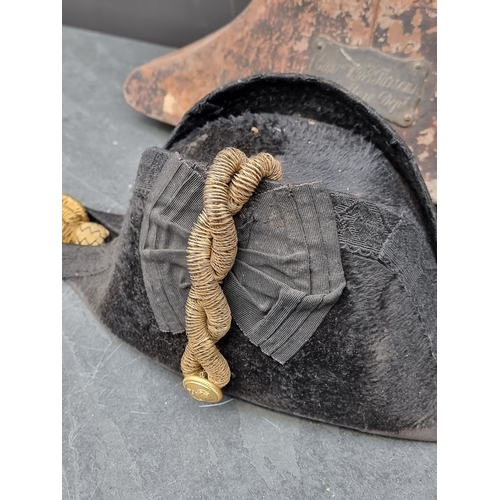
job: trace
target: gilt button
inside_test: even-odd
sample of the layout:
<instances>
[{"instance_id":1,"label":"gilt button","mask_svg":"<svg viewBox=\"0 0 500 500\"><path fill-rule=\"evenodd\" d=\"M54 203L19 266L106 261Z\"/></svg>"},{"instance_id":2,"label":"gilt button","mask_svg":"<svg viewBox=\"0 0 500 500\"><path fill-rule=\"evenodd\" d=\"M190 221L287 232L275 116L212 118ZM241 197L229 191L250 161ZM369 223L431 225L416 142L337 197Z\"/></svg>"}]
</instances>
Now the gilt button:
<instances>
[{"instance_id":1,"label":"gilt button","mask_svg":"<svg viewBox=\"0 0 500 500\"><path fill-rule=\"evenodd\" d=\"M205 378L197 376L186 376L183 381L183 386L193 398L199 401L211 403L215 403L221 400L223 396L221 389Z\"/></svg>"}]
</instances>

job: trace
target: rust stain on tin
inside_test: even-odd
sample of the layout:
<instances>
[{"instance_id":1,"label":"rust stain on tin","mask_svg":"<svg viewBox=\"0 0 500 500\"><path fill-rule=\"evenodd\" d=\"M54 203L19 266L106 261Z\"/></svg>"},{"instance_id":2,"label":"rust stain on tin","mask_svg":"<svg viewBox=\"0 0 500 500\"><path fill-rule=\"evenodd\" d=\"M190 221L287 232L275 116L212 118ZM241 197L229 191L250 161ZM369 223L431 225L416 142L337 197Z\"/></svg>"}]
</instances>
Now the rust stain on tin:
<instances>
[{"instance_id":1,"label":"rust stain on tin","mask_svg":"<svg viewBox=\"0 0 500 500\"><path fill-rule=\"evenodd\" d=\"M330 1L292 0L252 0L245 10L227 26L177 51L151 61L133 70L124 82L124 96L127 103L137 111L157 120L176 125L188 109L205 95L220 86L233 80L265 72L310 73L312 53L312 44L322 37L348 47L365 47L402 60L426 61L427 73L421 86L418 102L406 121L391 124L413 150L430 191L434 188L436 176L436 2L431 0L334 0Z\"/></svg>"}]
</instances>

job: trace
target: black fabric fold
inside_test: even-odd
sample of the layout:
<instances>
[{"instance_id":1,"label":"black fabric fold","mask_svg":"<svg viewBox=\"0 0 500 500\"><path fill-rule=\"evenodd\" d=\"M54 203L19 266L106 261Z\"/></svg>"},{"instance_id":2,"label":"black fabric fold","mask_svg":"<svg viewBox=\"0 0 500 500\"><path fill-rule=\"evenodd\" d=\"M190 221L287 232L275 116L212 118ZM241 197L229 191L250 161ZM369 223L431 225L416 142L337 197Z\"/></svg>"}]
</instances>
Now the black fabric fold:
<instances>
[{"instance_id":1,"label":"black fabric fold","mask_svg":"<svg viewBox=\"0 0 500 500\"><path fill-rule=\"evenodd\" d=\"M235 223L240 239L237 257L232 269L224 281L223 288L231 309L233 318L248 339L280 363L285 363L298 351L311 336L342 293L345 283L340 257L335 218L329 194L319 184L285 185L265 180L260 190L235 217ZM184 310L190 283L185 257L189 233L203 207L204 166L183 160L173 153L167 160L149 196L141 232L140 249L145 284L158 325L164 332L184 332Z\"/></svg>"}]
</instances>

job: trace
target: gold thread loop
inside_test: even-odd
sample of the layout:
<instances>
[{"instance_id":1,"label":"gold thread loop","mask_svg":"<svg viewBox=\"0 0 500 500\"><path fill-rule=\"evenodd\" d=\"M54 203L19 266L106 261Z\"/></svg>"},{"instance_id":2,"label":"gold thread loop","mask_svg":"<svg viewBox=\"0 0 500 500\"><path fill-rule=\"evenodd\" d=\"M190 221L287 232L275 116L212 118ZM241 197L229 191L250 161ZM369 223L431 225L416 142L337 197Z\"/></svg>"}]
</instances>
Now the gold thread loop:
<instances>
[{"instance_id":1,"label":"gold thread loop","mask_svg":"<svg viewBox=\"0 0 500 500\"><path fill-rule=\"evenodd\" d=\"M188 342L181 361L181 368L185 377L184 385L190 394L196 399L207 401L207 390L211 394L210 399L214 399L222 387L228 383L231 375L229 365L215 345L229 330L231 322L231 312L226 298L220 285L233 265L237 254L237 234L233 216L240 211L251 196L262 179L282 180L282 165L268 153L261 153L250 159L241 151L234 148L226 148L217 154L207 176L203 197L204 208L193 227L189 238L187 250L187 264L192 284L186 304L186 331ZM199 379L202 372L207 373L203 383Z\"/></svg>"}]
</instances>

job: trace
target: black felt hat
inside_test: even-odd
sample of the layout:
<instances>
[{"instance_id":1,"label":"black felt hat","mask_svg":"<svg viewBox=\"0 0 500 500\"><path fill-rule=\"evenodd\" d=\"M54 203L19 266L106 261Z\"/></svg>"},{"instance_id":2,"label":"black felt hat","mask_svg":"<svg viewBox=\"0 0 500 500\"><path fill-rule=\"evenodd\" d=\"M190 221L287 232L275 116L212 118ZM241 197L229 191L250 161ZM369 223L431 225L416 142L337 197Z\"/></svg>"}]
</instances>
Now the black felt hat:
<instances>
[{"instance_id":1,"label":"black felt hat","mask_svg":"<svg viewBox=\"0 0 500 500\"><path fill-rule=\"evenodd\" d=\"M234 146L250 157L265 151L282 163L283 181L264 181L235 219L238 236L238 252L234 266L222 284L233 315L231 330L216 344L231 368L231 379L223 392L274 410L376 434L419 440L436 440L436 212L415 161L407 146L382 118L359 99L329 81L298 75L261 75L232 83L206 96L185 115L164 148L149 148L142 156L130 206L125 216L104 214L87 207L90 217L106 226L112 235L107 243L97 247L63 244L63 276L80 294L97 317L116 335L177 373L187 342L184 319L186 298L191 284L186 265L186 247L190 229L203 207L203 189L208 169L221 149Z\"/></svg>"}]
</instances>

